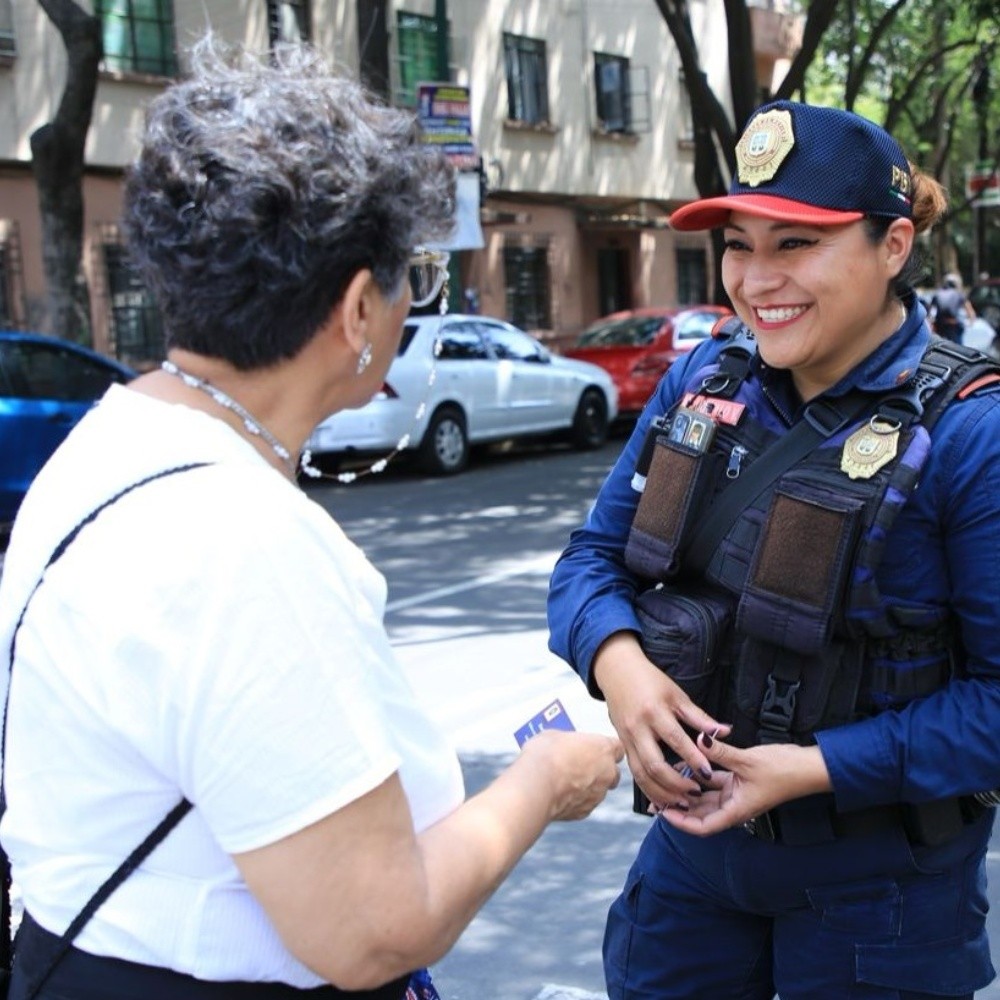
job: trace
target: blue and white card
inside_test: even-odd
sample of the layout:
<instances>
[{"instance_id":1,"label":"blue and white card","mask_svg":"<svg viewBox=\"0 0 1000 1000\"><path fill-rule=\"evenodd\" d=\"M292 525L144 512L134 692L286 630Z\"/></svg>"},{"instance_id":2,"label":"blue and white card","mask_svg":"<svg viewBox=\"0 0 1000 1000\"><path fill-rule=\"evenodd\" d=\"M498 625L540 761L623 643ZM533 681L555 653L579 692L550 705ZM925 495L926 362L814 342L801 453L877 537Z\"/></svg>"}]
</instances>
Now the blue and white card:
<instances>
[{"instance_id":1,"label":"blue and white card","mask_svg":"<svg viewBox=\"0 0 1000 1000\"><path fill-rule=\"evenodd\" d=\"M531 718L513 734L519 747L523 746L529 739L546 729L559 729L567 731L574 731L575 727L566 712L560 700L556 699Z\"/></svg>"}]
</instances>

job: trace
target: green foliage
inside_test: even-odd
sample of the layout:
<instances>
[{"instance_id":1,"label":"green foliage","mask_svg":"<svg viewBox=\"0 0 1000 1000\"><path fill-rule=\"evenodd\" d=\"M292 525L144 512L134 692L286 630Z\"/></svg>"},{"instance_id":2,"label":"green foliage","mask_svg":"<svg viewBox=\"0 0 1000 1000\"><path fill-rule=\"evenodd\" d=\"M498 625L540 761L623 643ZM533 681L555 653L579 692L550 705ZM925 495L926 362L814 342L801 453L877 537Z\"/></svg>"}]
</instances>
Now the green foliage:
<instances>
[{"instance_id":1,"label":"green foliage","mask_svg":"<svg viewBox=\"0 0 1000 1000\"><path fill-rule=\"evenodd\" d=\"M899 141L915 164L945 185L951 198L950 234L936 252L936 269L949 267L948 254L957 250L965 273L970 275L972 251L972 213L965 195L965 169L979 159L1000 162L1000 21L1000 0L844 0L825 35L817 57L807 71L805 91L809 100L848 107L884 125ZM992 255L992 246L982 246L983 266ZM997 248L1000 252L1000 229L996 229Z\"/></svg>"}]
</instances>

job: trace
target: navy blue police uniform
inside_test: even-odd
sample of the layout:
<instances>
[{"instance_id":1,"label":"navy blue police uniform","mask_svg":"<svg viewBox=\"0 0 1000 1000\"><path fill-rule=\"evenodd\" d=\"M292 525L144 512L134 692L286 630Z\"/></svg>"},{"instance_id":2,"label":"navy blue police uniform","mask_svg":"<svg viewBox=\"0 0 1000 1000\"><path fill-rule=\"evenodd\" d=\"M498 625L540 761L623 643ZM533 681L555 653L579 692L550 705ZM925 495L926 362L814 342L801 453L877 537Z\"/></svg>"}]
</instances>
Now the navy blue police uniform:
<instances>
[{"instance_id":1,"label":"navy blue police uniform","mask_svg":"<svg viewBox=\"0 0 1000 1000\"><path fill-rule=\"evenodd\" d=\"M635 632L647 654L716 719L734 723L732 742L743 746L783 741L820 746L833 792L788 802L751 823L705 838L689 836L657 816L609 914L603 951L610 1000L680 998L818 1000L841 998L968 998L994 978L986 929L985 857L994 815L977 794L1000 786L1000 608L996 593L1000 546L1000 382L987 360L932 336L923 305L910 292L901 327L835 385L804 405L789 371L768 367L739 323L673 364L651 399L585 521L573 534L552 575L549 600L550 648L578 671L595 697L602 697L590 671L598 649L613 633ZM823 424L818 441L736 509L699 559L699 527L769 448L804 424ZM712 440L691 439L691 426L708 415Z\"/></svg>"}]
</instances>

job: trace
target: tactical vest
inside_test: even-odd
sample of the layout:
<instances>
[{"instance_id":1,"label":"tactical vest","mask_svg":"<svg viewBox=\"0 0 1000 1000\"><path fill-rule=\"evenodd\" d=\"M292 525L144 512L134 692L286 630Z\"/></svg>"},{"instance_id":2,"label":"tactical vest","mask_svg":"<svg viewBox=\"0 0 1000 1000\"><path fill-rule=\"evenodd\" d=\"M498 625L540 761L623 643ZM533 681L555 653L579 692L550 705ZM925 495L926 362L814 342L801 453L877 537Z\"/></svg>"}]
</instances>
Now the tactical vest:
<instances>
[{"instance_id":1,"label":"tactical vest","mask_svg":"<svg viewBox=\"0 0 1000 1000\"><path fill-rule=\"evenodd\" d=\"M751 362L756 349L752 334L736 320L719 332L729 340L715 363L692 374L680 401L651 426L632 486L641 491L624 556L629 569L652 584L636 601L645 653L709 713L734 725L729 741L741 747L771 742L813 743L815 732L899 706L938 689L963 668L964 656L947 609L902 607L881 595L875 577L893 521L915 488L930 448L930 430L949 402L1000 380L1000 364L974 350L934 337L914 374L902 386L882 394L856 390L840 400L816 399L805 407L802 429L779 422L761 387L752 385Z\"/></svg>"}]
</instances>

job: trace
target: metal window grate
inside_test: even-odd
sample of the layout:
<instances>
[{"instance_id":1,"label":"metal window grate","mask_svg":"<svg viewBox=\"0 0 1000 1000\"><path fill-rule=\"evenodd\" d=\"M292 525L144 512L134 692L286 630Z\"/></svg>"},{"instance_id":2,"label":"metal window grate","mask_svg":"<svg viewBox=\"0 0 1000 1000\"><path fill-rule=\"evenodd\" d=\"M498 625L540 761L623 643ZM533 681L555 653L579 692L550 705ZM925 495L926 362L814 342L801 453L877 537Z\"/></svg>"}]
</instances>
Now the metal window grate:
<instances>
[{"instance_id":1,"label":"metal window grate","mask_svg":"<svg viewBox=\"0 0 1000 1000\"><path fill-rule=\"evenodd\" d=\"M268 25L269 43L272 48L280 42L290 42L309 41L311 37L311 16L309 0L266 0Z\"/></svg>"},{"instance_id":2,"label":"metal window grate","mask_svg":"<svg viewBox=\"0 0 1000 1000\"><path fill-rule=\"evenodd\" d=\"M104 65L108 70L172 77L177 75L177 67L172 0L95 0L95 14L101 19L104 54Z\"/></svg>"},{"instance_id":3,"label":"metal window grate","mask_svg":"<svg viewBox=\"0 0 1000 1000\"><path fill-rule=\"evenodd\" d=\"M552 328L551 283L547 244L528 246L517 243L508 243L504 248L505 284L507 315L513 324L527 330L547 330Z\"/></svg>"},{"instance_id":4,"label":"metal window grate","mask_svg":"<svg viewBox=\"0 0 1000 1000\"><path fill-rule=\"evenodd\" d=\"M0 57L13 57L17 54L16 38L14 28L13 15L11 0L0 0Z\"/></svg>"},{"instance_id":5,"label":"metal window grate","mask_svg":"<svg viewBox=\"0 0 1000 1000\"><path fill-rule=\"evenodd\" d=\"M632 106L630 64L628 58L599 52L595 52L595 80L597 117L603 129L609 132L631 133L632 129Z\"/></svg>"},{"instance_id":6,"label":"metal window grate","mask_svg":"<svg viewBox=\"0 0 1000 1000\"><path fill-rule=\"evenodd\" d=\"M12 220L0 220L0 325L7 327L17 327L23 321L24 313L23 288L23 272L21 254L19 229L17 223Z\"/></svg>"},{"instance_id":7,"label":"metal window grate","mask_svg":"<svg viewBox=\"0 0 1000 1000\"><path fill-rule=\"evenodd\" d=\"M707 302L707 278L706 255L704 248L688 248L678 247L675 252L678 288L678 303L682 305Z\"/></svg>"},{"instance_id":8,"label":"metal window grate","mask_svg":"<svg viewBox=\"0 0 1000 1000\"><path fill-rule=\"evenodd\" d=\"M508 98L508 117L513 120L536 124L549 122L546 46L544 41L504 32L503 40Z\"/></svg>"},{"instance_id":9,"label":"metal window grate","mask_svg":"<svg viewBox=\"0 0 1000 1000\"><path fill-rule=\"evenodd\" d=\"M440 75L438 68L438 25L434 17L399 11L397 17L397 52L399 75L399 89L396 96L397 104L415 108L417 101L417 83L437 81Z\"/></svg>"},{"instance_id":10,"label":"metal window grate","mask_svg":"<svg viewBox=\"0 0 1000 1000\"><path fill-rule=\"evenodd\" d=\"M131 265L119 228L113 225L102 226L98 245L102 266L99 270L104 283L101 293L106 301L110 338L114 356L133 367L144 368L154 365L165 358L165 342L161 315L151 294Z\"/></svg>"}]
</instances>

